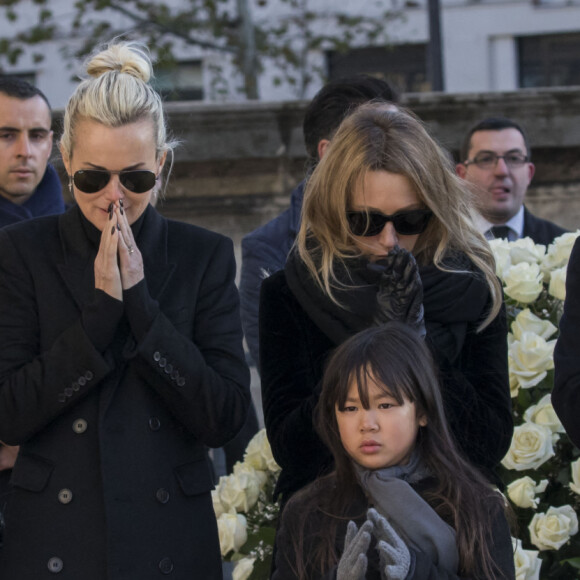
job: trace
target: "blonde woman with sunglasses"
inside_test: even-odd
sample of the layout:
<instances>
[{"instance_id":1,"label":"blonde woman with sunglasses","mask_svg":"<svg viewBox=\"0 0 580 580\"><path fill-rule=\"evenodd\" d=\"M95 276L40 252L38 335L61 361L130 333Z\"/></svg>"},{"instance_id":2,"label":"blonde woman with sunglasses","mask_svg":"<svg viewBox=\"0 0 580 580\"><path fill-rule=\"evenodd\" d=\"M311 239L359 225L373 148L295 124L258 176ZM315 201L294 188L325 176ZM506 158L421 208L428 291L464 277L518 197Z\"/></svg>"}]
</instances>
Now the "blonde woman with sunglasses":
<instances>
[{"instance_id":1,"label":"blonde woman with sunglasses","mask_svg":"<svg viewBox=\"0 0 580 580\"><path fill-rule=\"evenodd\" d=\"M381 103L362 106L344 121L308 182L299 237L284 270L266 279L262 286L260 312L261 377L265 421L274 456L282 468L277 490L284 501L315 478L333 468L331 455L314 430L312 419L325 362L334 348L361 330L393 320L401 321L421 332L439 368L445 409L455 440L463 454L494 483L500 484L495 469L509 447L513 428L511 416L507 360L507 329L500 285L496 277L490 248L472 224L469 191L455 175L451 161L414 116Z\"/></svg>"},{"instance_id":2,"label":"blonde woman with sunglasses","mask_svg":"<svg viewBox=\"0 0 580 580\"><path fill-rule=\"evenodd\" d=\"M153 70L145 48L133 43L115 43L88 60L87 79L80 83L67 105L60 147L76 206L60 217L47 217L0 231L0 441L21 446L7 497L1 498L5 523L0 559L0 577L4 580L36 580L55 577L74 580L154 579L159 577L221 579L222 573L216 521L211 499L213 477L205 449L226 444L244 424L249 401L249 373L244 360L232 244L229 239L191 225L166 220L152 207L153 196L170 150L160 97L148 83Z\"/></svg>"}]
</instances>

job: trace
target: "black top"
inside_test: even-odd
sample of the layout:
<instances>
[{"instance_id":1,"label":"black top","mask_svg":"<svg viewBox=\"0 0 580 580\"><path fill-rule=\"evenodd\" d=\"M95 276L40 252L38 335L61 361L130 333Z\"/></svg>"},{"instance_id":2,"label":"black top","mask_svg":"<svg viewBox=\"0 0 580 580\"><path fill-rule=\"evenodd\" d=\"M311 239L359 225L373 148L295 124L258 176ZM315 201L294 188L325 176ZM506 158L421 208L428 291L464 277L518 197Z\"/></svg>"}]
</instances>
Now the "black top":
<instances>
[{"instance_id":1,"label":"black top","mask_svg":"<svg viewBox=\"0 0 580 580\"><path fill-rule=\"evenodd\" d=\"M313 322L290 289L284 272L279 272L265 280L262 286L260 313L261 385L266 429L275 459L282 468L277 489L286 501L291 495L331 467L332 457L313 429L313 410L320 396L318 391L326 359L337 344ZM443 332L431 334L427 311L427 341L440 370L443 400L451 429L460 448L471 462L477 466L495 483L501 483L494 471L510 446L513 429L507 355L507 324L503 310L482 332L476 332L477 322L467 324L461 338L459 354L451 361L446 354L448 350ZM456 274L448 273L444 279L451 288ZM488 292L484 281L478 281L483 291ZM461 304L458 300L455 315L460 314Z\"/></svg>"}]
</instances>

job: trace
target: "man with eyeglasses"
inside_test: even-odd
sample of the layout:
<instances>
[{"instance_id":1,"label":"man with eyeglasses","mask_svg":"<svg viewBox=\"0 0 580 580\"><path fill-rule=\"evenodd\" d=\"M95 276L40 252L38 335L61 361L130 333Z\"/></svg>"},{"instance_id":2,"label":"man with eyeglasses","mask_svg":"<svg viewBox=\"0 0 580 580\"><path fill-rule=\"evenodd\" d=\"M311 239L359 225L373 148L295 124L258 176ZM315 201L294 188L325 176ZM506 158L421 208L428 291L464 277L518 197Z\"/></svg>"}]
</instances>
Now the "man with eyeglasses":
<instances>
[{"instance_id":1,"label":"man with eyeglasses","mask_svg":"<svg viewBox=\"0 0 580 580\"><path fill-rule=\"evenodd\" d=\"M524 205L524 198L535 171L534 165L530 160L530 151L527 139L522 128L512 120L504 118L487 118L470 129L463 142L460 153L462 161L456 165L456 173L468 182L478 202L478 227L487 239L506 238L511 241L524 237L530 237L535 243L548 245L566 230L551 222L537 217L530 213Z\"/></svg>"}]
</instances>

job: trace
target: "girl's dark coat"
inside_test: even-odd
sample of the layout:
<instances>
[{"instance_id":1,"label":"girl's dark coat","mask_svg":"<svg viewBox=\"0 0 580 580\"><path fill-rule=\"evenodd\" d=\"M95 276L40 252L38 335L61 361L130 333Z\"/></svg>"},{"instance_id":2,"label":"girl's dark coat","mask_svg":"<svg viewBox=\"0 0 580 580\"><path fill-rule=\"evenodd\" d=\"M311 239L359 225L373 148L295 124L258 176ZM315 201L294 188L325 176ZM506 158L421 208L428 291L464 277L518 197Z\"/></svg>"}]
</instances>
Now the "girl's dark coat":
<instances>
[{"instance_id":1,"label":"girl's dark coat","mask_svg":"<svg viewBox=\"0 0 580 580\"><path fill-rule=\"evenodd\" d=\"M282 468L277 489L284 502L295 492L332 467L332 457L316 433L313 424L313 412L319 396L319 390L325 362L336 345L310 318L289 288L285 272L281 271L264 280L261 293L260 316L261 379L265 424L275 459ZM476 333L477 324L469 324L459 356L453 362L447 359L437 343L427 332L427 342L440 369L443 400L448 421L460 448L471 462L478 467L495 483L500 483L494 470L509 448L513 431L507 360L507 325L503 311L482 332ZM452 288L455 274L450 273L448 283ZM482 292L487 292L485 282L481 280Z\"/></svg>"},{"instance_id":2,"label":"girl's dark coat","mask_svg":"<svg viewBox=\"0 0 580 580\"><path fill-rule=\"evenodd\" d=\"M6 522L5 543L0 552L1 580L38 580L55 577L74 580L143 580L168 576L178 579L221 578L220 553L210 491L214 484L205 446L222 446L243 426L249 401L248 372L243 356L232 244L227 238L190 225L165 220L150 206L146 211L136 242L143 255L146 280L124 293L123 304L94 289L94 260L97 249L87 236L78 207L59 217L43 218L0 231L0 440L21 446L8 498L4 498ZM111 335L109 318L121 320Z\"/></svg>"},{"instance_id":3,"label":"girl's dark coat","mask_svg":"<svg viewBox=\"0 0 580 580\"><path fill-rule=\"evenodd\" d=\"M271 580L298 580L296 569L297 558L295 544L301 526L299 522L303 516L307 505L312 506L311 494L316 493L317 498L330 496L335 486L335 478L320 479L315 493L311 487L304 491L304 495L297 495L290 500L283 513L281 523L278 530L275 570ZM491 537L489 542L491 558L497 568L497 574L485 580L514 580L515 574L510 530L505 515L496 501L493 505L493 517ZM321 541L321 536L329 527L332 518L322 510L317 509L307 513L304 529L304 538L305 562L311 562ZM366 513L370 505L362 490L358 487L358 495L341 517L334 544L338 559L342 553L348 520L353 519L359 528L367 518ZM406 580L459 580L460 576L451 574L435 565L426 554L412 550L411 567ZM374 538L367 553L369 563L366 576L367 580L380 580L379 561ZM322 574L311 565L307 571L307 580L331 580L336 577L336 566ZM421 495L428 491L434 483L433 479L421 481L414 489Z\"/></svg>"}]
</instances>

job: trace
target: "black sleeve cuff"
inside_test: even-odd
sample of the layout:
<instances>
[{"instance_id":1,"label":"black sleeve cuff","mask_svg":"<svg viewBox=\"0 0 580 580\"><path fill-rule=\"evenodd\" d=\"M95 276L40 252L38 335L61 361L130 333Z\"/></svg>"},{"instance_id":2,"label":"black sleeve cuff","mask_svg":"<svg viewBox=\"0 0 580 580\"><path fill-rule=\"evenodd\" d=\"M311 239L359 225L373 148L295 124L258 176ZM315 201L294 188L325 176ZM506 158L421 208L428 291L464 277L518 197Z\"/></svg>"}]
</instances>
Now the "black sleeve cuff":
<instances>
[{"instance_id":1,"label":"black sleeve cuff","mask_svg":"<svg viewBox=\"0 0 580 580\"><path fill-rule=\"evenodd\" d=\"M82 310L81 317L82 325L87 335L97 350L103 352L112 341L118 325L123 313L123 302L112 297L108 294L100 289L95 289L95 299Z\"/></svg>"},{"instance_id":2,"label":"black sleeve cuff","mask_svg":"<svg viewBox=\"0 0 580 580\"><path fill-rule=\"evenodd\" d=\"M130 327L137 342L141 342L151 327L155 318L159 311L159 304L150 296L145 279L144 279L129 289L123 292L123 299L125 306L125 310Z\"/></svg>"}]
</instances>

